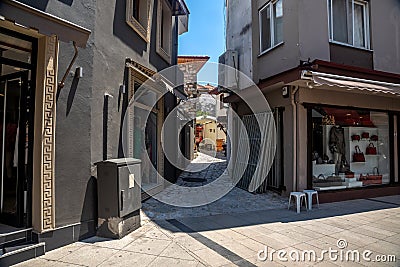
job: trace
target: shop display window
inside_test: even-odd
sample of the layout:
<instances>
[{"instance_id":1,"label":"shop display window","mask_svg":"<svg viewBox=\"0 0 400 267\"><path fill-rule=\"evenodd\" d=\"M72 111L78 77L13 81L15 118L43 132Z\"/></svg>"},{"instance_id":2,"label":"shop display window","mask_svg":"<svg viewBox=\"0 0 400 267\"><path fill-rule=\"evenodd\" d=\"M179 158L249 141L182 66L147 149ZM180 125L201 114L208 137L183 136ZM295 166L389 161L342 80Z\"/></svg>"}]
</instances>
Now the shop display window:
<instances>
[{"instance_id":1,"label":"shop display window","mask_svg":"<svg viewBox=\"0 0 400 267\"><path fill-rule=\"evenodd\" d=\"M346 109L327 107L314 107L312 110L312 140L311 144L312 150L312 187L317 190L327 190L342 189L375 185L388 184L390 181L390 168L389 119L387 113L366 110L354 109Z\"/></svg>"}]
</instances>

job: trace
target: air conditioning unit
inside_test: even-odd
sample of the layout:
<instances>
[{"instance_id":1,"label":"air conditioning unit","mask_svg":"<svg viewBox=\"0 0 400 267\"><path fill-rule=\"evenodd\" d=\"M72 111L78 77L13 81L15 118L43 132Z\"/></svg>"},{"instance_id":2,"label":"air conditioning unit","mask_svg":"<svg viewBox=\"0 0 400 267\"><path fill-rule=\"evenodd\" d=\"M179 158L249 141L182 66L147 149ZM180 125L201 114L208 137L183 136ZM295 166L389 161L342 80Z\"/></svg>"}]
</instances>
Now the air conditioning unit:
<instances>
[{"instance_id":1,"label":"air conditioning unit","mask_svg":"<svg viewBox=\"0 0 400 267\"><path fill-rule=\"evenodd\" d=\"M238 68L238 55L237 51L232 50L228 50L219 57L218 78L218 85L219 83L218 90L221 92L225 92L233 89L237 89L239 81Z\"/></svg>"}]
</instances>

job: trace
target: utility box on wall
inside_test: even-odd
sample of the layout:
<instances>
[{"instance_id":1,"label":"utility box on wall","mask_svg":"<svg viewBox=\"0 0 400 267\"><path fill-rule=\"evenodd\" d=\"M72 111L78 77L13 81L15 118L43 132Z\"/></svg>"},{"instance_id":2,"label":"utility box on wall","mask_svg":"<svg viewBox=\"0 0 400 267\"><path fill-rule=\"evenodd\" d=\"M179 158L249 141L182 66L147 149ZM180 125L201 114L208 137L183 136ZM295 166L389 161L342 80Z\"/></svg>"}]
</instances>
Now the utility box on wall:
<instances>
[{"instance_id":1,"label":"utility box on wall","mask_svg":"<svg viewBox=\"0 0 400 267\"><path fill-rule=\"evenodd\" d=\"M121 238L140 227L141 190L141 160L130 158L124 158L109 160L97 163L97 168L98 208L98 225L97 236L112 238Z\"/></svg>"}]
</instances>

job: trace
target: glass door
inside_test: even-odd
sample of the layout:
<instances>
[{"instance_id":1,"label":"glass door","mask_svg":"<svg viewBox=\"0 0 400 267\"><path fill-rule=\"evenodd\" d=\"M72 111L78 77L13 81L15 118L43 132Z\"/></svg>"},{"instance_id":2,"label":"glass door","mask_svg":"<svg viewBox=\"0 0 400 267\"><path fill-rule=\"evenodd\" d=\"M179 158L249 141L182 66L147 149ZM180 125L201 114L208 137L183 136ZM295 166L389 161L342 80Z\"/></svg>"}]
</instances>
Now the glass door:
<instances>
[{"instance_id":1,"label":"glass door","mask_svg":"<svg viewBox=\"0 0 400 267\"><path fill-rule=\"evenodd\" d=\"M28 134L29 130L28 115L29 110L28 105L28 70L7 75L0 76L0 172L0 223L4 223L11 226L20 227L24 225L24 217L26 209L26 202L28 162L28 154L29 141Z\"/></svg>"}]
</instances>

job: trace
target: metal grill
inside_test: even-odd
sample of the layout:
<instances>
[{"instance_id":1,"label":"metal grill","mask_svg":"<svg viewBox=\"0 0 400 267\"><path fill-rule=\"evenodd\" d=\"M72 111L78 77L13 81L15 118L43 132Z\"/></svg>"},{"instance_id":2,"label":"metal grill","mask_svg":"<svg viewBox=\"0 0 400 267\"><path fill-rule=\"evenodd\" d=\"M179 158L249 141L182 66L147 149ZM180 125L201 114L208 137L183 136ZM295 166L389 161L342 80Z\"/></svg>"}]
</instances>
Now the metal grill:
<instances>
[{"instance_id":1,"label":"metal grill","mask_svg":"<svg viewBox=\"0 0 400 267\"><path fill-rule=\"evenodd\" d=\"M268 113L256 114L243 116L242 121L245 127L241 130L238 141L237 151L237 155L235 163L235 169L234 174L243 174L237 184L238 187L243 189L248 190L252 178L256 170L260 154L262 147L261 132L259 127L267 127L267 125L259 125L258 121L263 122L265 121L263 116L268 116ZM275 158L266 180L255 190L255 193L263 193L270 189L277 190L281 190L282 186L282 138L282 111L276 108L273 113L277 131L276 134L277 146ZM248 140L249 147L246 146ZM234 175L234 177L238 177L240 175ZM248 156L248 162L246 160Z\"/></svg>"}]
</instances>

